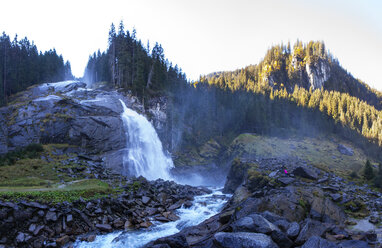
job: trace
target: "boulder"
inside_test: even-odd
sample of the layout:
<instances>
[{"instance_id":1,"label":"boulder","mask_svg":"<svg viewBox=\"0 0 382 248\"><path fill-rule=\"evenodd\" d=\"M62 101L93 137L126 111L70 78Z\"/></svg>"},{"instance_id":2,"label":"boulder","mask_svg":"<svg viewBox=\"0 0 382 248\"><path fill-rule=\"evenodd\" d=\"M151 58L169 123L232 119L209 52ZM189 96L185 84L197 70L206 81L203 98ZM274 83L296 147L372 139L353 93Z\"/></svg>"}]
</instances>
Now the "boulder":
<instances>
[{"instance_id":1,"label":"boulder","mask_svg":"<svg viewBox=\"0 0 382 248\"><path fill-rule=\"evenodd\" d=\"M240 248L250 248L254 247L259 248L277 248L278 246L274 243L270 237L264 234L258 233L241 232L231 233L219 232L214 235L214 241L219 247L228 248L233 248L231 247Z\"/></svg>"},{"instance_id":2,"label":"boulder","mask_svg":"<svg viewBox=\"0 0 382 248\"><path fill-rule=\"evenodd\" d=\"M189 247L185 236L181 234L177 234L166 237L157 239L158 240L149 243L148 245L144 246L145 247L165 247L178 248Z\"/></svg>"},{"instance_id":3,"label":"boulder","mask_svg":"<svg viewBox=\"0 0 382 248\"><path fill-rule=\"evenodd\" d=\"M107 224L96 224L96 228L97 228L102 231L107 232L111 232L112 230L112 229L111 225Z\"/></svg>"},{"instance_id":4,"label":"boulder","mask_svg":"<svg viewBox=\"0 0 382 248\"><path fill-rule=\"evenodd\" d=\"M294 178L288 177L280 177L282 178L278 178L277 180L284 185L287 185L292 183L296 180Z\"/></svg>"},{"instance_id":5,"label":"boulder","mask_svg":"<svg viewBox=\"0 0 382 248\"><path fill-rule=\"evenodd\" d=\"M304 178L315 180L317 180L318 176L314 171L306 167L304 167L298 166L293 172L293 174Z\"/></svg>"},{"instance_id":6,"label":"boulder","mask_svg":"<svg viewBox=\"0 0 382 248\"><path fill-rule=\"evenodd\" d=\"M340 248L366 248L370 247L366 241L356 240L347 240L339 243L338 246Z\"/></svg>"},{"instance_id":7,"label":"boulder","mask_svg":"<svg viewBox=\"0 0 382 248\"><path fill-rule=\"evenodd\" d=\"M346 146L342 144L338 144L337 149L341 154L349 156L353 156L354 154L354 152L351 148Z\"/></svg>"},{"instance_id":8,"label":"boulder","mask_svg":"<svg viewBox=\"0 0 382 248\"><path fill-rule=\"evenodd\" d=\"M50 211L48 211L45 217L47 221L53 221L53 222L57 221L58 218L56 212Z\"/></svg>"},{"instance_id":9,"label":"boulder","mask_svg":"<svg viewBox=\"0 0 382 248\"><path fill-rule=\"evenodd\" d=\"M292 222L287 230L287 232L286 233L289 238L294 239L297 237L300 231L300 225L296 222Z\"/></svg>"},{"instance_id":10,"label":"boulder","mask_svg":"<svg viewBox=\"0 0 382 248\"><path fill-rule=\"evenodd\" d=\"M149 197L145 196L143 196L141 200L142 200L142 203L146 205L147 204L149 203L151 199Z\"/></svg>"},{"instance_id":11,"label":"boulder","mask_svg":"<svg viewBox=\"0 0 382 248\"><path fill-rule=\"evenodd\" d=\"M245 232L250 232L263 233L268 234L275 230L279 230L278 229L277 227L262 216L258 214L251 214L236 221L231 225L233 230L236 232L244 231Z\"/></svg>"},{"instance_id":12,"label":"boulder","mask_svg":"<svg viewBox=\"0 0 382 248\"><path fill-rule=\"evenodd\" d=\"M271 235L272 240L278 244L280 248L288 248L292 247L294 243L289 239L285 233L279 230L276 230L272 232Z\"/></svg>"},{"instance_id":13,"label":"boulder","mask_svg":"<svg viewBox=\"0 0 382 248\"><path fill-rule=\"evenodd\" d=\"M307 219L302 223L300 232L296 240L294 241L298 244L302 244L306 242L310 237L315 236L321 237L328 229L328 228L324 223L314 220L311 219Z\"/></svg>"},{"instance_id":14,"label":"boulder","mask_svg":"<svg viewBox=\"0 0 382 248\"><path fill-rule=\"evenodd\" d=\"M338 246L336 244L322 238L317 236L312 236L307 240L301 248L338 248Z\"/></svg>"}]
</instances>

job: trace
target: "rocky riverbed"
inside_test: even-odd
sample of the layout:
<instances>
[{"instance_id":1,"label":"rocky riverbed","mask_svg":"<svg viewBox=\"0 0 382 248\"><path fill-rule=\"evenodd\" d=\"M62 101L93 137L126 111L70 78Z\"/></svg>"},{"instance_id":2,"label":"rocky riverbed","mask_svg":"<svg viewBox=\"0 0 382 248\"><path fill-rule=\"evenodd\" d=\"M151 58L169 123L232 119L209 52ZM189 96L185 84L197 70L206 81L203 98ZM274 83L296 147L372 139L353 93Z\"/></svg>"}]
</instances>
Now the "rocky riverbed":
<instances>
[{"instance_id":1,"label":"rocky riverbed","mask_svg":"<svg viewBox=\"0 0 382 248\"><path fill-rule=\"evenodd\" d=\"M364 213L362 221L371 222L379 222L380 215L378 202L382 194L371 190L366 186L358 186L342 178L308 166L303 161L272 159L250 161L237 159L233 161L225 187L225 192L234 192L233 196L222 212L196 226L184 229L180 233L151 242L146 247L265 247L302 247L306 248L325 247L380 247L379 233L377 229L362 230L351 228L351 224L360 223L351 216ZM357 206L358 201L362 206Z\"/></svg>"},{"instance_id":2,"label":"rocky riverbed","mask_svg":"<svg viewBox=\"0 0 382 248\"><path fill-rule=\"evenodd\" d=\"M175 211L182 207L191 207L195 196L210 193L209 189L201 187L194 187L177 184L173 182L160 180L148 181L141 177L134 179L129 179L128 183L123 187L124 191L116 197L107 197L89 201L79 200L71 203L65 202L53 205L27 201L15 202L0 202L0 247L60 247L74 241L78 238L82 240L93 241L97 235L119 230L135 230L141 228L149 228L154 222L171 222L179 219Z\"/></svg>"}]
</instances>

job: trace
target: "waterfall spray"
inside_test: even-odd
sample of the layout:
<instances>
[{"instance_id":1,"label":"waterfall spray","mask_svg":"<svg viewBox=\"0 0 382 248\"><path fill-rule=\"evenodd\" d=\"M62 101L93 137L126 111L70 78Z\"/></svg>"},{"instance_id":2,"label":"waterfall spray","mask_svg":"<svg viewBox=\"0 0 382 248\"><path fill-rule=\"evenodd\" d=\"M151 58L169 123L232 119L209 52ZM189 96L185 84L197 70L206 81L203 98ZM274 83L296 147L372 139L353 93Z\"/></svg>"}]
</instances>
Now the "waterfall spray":
<instances>
[{"instance_id":1,"label":"waterfall spray","mask_svg":"<svg viewBox=\"0 0 382 248\"><path fill-rule=\"evenodd\" d=\"M124 124L127 141L127 150L128 150L124 156L123 164L124 168L124 173L127 174L127 172L136 176L142 176L150 180L154 180L160 178L166 180L171 180L172 178L169 172L173 165L171 157L165 155L161 142L153 126L145 117L126 107L125 103L121 99L120 101L123 107L123 112L121 116Z\"/></svg>"}]
</instances>

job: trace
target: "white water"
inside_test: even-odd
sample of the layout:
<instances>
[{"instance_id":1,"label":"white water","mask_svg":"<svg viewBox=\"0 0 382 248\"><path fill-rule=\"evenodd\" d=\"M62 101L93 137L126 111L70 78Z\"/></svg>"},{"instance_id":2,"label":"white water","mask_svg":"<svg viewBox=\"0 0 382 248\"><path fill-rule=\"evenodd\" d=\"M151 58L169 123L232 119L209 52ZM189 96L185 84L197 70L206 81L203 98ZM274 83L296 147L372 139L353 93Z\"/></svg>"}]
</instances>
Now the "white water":
<instances>
[{"instance_id":1,"label":"white water","mask_svg":"<svg viewBox=\"0 0 382 248\"><path fill-rule=\"evenodd\" d=\"M124 157L123 166L124 164L124 173L127 174L127 172L136 176L142 176L150 180L154 180L160 178L166 180L172 180L169 171L173 166L172 159L164 154L161 142L154 128L151 124L145 117L126 107L125 103L121 99L120 101L124 110L121 116L125 127L125 131L127 139L127 144L128 152Z\"/></svg>"},{"instance_id":2,"label":"white water","mask_svg":"<svg viewBox=\"0 0 382 248\"><path fill-rule=\"evenodd\" d=\"M223 206L227 201L227 197L219 191L215 191L211 194L209 194L195 197L192 207L188 209L182 207L175 212L180 218L178 221L161 224L158 222L153 224L157 224L148 229L125 232L116 232L106 235L97 236L96 240L93 242L76 242L73 247L80 248L90 248L94 247L111 248L136 248L141 247L148 243L161 237L169 236L178 232L183 228L196 225L216 214L219 213Z\"/></svg>"}]
</instances>

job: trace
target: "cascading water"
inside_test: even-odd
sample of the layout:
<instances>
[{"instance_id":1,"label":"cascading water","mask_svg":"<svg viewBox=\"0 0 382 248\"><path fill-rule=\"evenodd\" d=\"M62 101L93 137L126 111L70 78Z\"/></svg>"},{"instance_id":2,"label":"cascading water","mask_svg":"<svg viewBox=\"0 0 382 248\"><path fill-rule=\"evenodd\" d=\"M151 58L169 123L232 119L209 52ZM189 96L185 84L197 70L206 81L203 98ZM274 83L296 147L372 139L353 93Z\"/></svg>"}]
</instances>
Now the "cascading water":
<instances>
[{"instance_id":1,"label":"cascading water","mask_svg":"<svg viewBox=\"0 0 382 248\"><path fill-rule=\"evenodd\" d=\"M125 103L120 99L124 111L121 115L125 127L125 131L127 139L127 147L128 151L124 158L123 164L125 172L128 172L136 176L142 176L150 180L154 180L160 178L166 180L172 180L169 171L173 166L172 159L164 154L161 142L154 128L151 124L145 117L126 107Z\"/></svg>"},{"instance_id":2,"label":"cascading water","mask_svg":"<svg viewBox=\"0 0 382 248\"><path fill-rule=\"evenodd\" d=\"M183 207L174 212L181 218L176 221L166 223L162 223L152 220L154 225L147 229L143 229L125 232L118 231L105 235L99 235L93 243L76 241L73 245L74 247L79 248L99 247L106 248L111 247L120 248L136 248L141 247L149 242L158 238L174 234L186 227L198 224L219 212L227 201L227 197L215 188L213 193L199 196L196 196L191 207L187 208ZM145 117L126 107L123 101L120 100L124 110L121 116L125 127L127 140L127 152L123 162L126 170L137 176L141 175L150 180L160 178L168 180L172 178L169 171L174 165L170 157L165 155L163 151L162 145L155 130L149 121Z\"/></svg>"}]
</instances>

